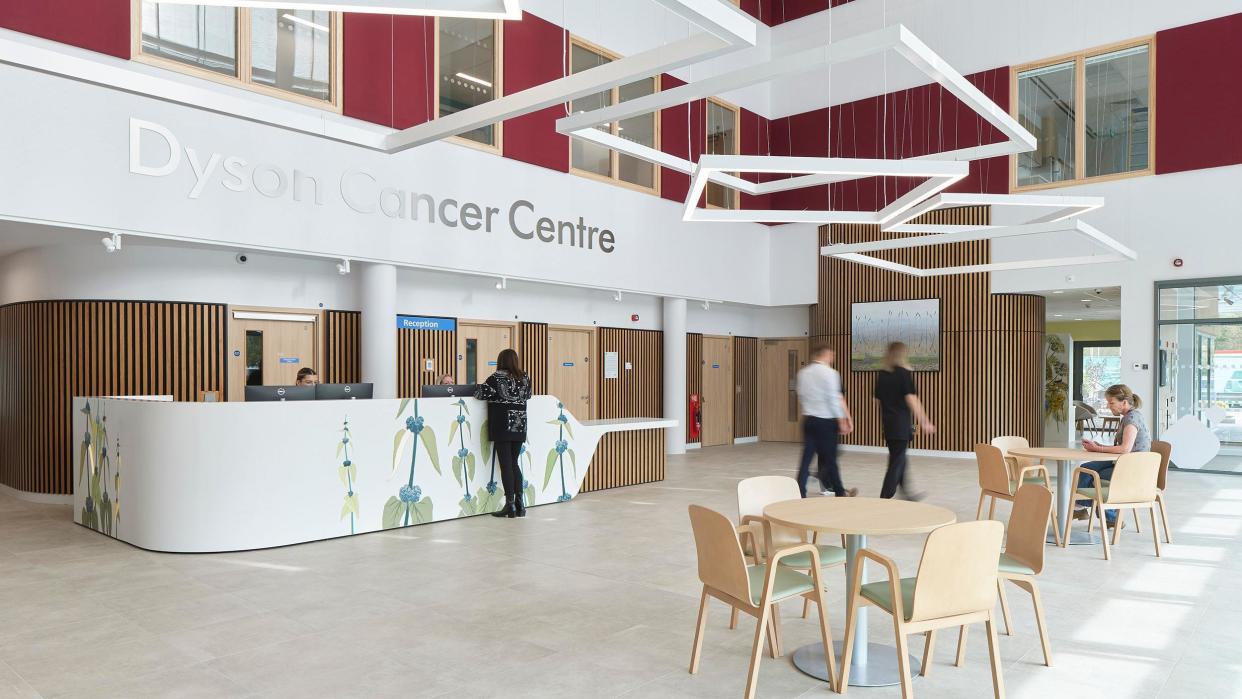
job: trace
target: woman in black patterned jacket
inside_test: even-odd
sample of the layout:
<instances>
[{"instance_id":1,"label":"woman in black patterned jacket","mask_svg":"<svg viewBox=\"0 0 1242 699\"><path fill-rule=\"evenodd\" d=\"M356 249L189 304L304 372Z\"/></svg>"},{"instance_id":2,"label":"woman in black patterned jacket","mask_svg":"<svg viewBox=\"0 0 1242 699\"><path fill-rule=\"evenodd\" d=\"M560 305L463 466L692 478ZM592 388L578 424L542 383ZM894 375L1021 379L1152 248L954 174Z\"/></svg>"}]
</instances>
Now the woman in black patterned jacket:
<instances>
[{"instance_id":1,"label":"woman in black patterned jacket","mask_svg":"<svg viewBox=\"0 0 1242 699\"><path fill-rule=\"evenodd\" d=\"M504 508L492 514L497 517L524 517L526 512L521 493L523 479L518 462L520 450L527 437L527 402L531 395L531 386L529 377L521 367L518 355L513 349L504 349L498 356L497 371L476 388L475 398L488 402L488 414L489 436L493 443L501 467L502 483L507 501Z\"/></svg>"}]
</instances>

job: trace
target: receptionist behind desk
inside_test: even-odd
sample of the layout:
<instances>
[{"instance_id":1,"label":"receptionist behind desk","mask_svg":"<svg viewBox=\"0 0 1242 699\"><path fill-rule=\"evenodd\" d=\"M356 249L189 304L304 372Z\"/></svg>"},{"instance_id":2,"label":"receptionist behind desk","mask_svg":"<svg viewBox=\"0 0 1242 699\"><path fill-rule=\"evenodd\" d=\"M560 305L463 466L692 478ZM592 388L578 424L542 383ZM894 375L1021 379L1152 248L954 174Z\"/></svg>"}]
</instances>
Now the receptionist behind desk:
<instances>
[{"instance_id":1,"label":"receptionist behind desk","mask_svg":"<svg viewBox=\"0 0 1242 699\"><path fill-rule=\"evenodd\" d=\"M456 381L452 375L446 374L440 378L439 385L455 385Z\"/></svg>"},{"instance_id":2,"label":"receptionist behind desk","mask_svg":"<svg viewBox=\"0 0 1242 699\"><path fill-rule=\"evenodd\" d=\"M319 383L319 378L316 372L312 368L304 367L297 372L295 385L302 386L313 386Z\"/></svg>"},{"instance_id":3,"label":"receptionist behind desk","mask_svg":"<svg viewBox=\"0 0 1242 699\"><path fill-rule=\"evenodd\" d=\"M476 388L475 398L488 402L488 415L489 435L492 440L501 467L502 479L506 500L505 507L492 514L498 517L524 517L526 512L522 498L522 476L518 463L518 455L527 435L527 402L531 395L531 385L529 377L521 367L517 353L512 348L500 351L497 362L498 370Z\"/></svg>"}]
</instances>

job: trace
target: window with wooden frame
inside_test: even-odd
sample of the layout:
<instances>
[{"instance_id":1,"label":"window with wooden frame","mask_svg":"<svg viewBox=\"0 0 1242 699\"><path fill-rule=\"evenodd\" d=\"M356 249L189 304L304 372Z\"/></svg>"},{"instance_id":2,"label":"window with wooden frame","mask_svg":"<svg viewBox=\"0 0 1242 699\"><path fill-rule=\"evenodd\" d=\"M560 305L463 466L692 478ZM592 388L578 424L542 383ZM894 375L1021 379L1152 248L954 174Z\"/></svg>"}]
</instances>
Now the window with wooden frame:
<instances>
[{"instance_id":1,"label":"window with wooden frame","mask_svg":"<svg viewBox=\"0 0 1242 699\"><path fill-rule=\"evenodd\" d=\"M627 187L650 193L659 193L659 168L651 163L597 144L570 138L570 170L575 174L617 183ZM572 100L569 107L571 114L597 109L658 92L660 88L659 76L652 76L604 91ZM659 112L654 112L595 127L627 140L653 148L659 149ZM572 38L570 44L570 73L578 73L616 60L620 57L577 38Z\"/></svg>"},{"instance_id":2,"label":"window with wooden frame","mask_svg":"<svg viewBox=\"0 0 1242 699\"><path fill-rule=\"evenodd\" d=\"M134 59L140 61L310 105L340 112L340 13L312 10L240 8L207 5L191 5L134 0L132 33Z\"/></svg>"},{"instance_id":3,"label":"window with wooden frame","mask_svg":"<svg viewBox=\"0 0 1242 699\"><path fill-rule=\"evenodd\" d=\"M438 118L489 102L503 95L502 75L502 22L488 19L437 17L436 22L435 73L436 77L435 98ZM495 123L466 132L455 137L471 145L498 152L502 146L502 123Z\"/></svg>"},{"instance_id":4,"label":"window with wooden frame","mask_svg":"<svg viewBox=\"0 0 1242 699\"><path fill-rule=\"evenodd\" d=\"M1016 191L1080 184L1084 182L1152 174L1154 170L1155 44L1152 36L1013 68L1011 86L1013 116L1038 139L1036 150L1011 156L1011 189Z\"/></svg>"},{"instance_id":5,"label":"window with wooden frame","mask_svg":"<svg viewBox=\"0 0 1242 699\"><path fill-rule=\"evenodd\" d=\"M714 155L739 155L740 113L738 108L715 99L707 99L706 104L706 121L704 153ZM739 191L711 181L706 186L706 200L708 208L739 209Z\"/></svg>"}]
</instances>

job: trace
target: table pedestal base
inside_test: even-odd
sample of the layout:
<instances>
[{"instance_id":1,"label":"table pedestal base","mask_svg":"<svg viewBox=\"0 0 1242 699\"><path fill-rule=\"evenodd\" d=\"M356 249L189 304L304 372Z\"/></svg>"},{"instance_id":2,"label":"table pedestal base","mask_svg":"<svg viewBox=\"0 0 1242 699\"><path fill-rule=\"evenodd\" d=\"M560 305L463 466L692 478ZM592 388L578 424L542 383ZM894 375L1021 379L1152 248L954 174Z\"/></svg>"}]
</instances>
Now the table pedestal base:
<instances>
[{"instance_id":1,"label":"table pedestal base","mask_svg":"<svg viewBox=\"0 0 1242 699\"><path fill-rule=\"evenodd\" d=\"M899 684L901 680L895 647L876 643L869 643L867 650L867 661L865 665L852 664L848 685L864 687L891 686ZM793 663L801 672L826 682L828 681L825 664L823 643L815 643L798 648L793 655ZM921 667L919 659L912 655L908 657L911 675L917 675ZM839 641L834 643L834 650L838 659L842 656L843 643Z\"/></svg>"}]
</instances>

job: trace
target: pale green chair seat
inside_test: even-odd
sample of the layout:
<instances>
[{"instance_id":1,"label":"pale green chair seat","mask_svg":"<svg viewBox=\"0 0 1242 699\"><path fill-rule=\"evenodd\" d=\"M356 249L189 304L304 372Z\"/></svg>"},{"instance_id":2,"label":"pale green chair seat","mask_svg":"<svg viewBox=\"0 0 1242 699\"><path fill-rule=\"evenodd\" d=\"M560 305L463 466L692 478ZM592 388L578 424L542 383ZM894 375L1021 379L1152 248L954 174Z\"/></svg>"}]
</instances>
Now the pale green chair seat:
<instances>
[{"instance_id":1,"label":"pale green chair seat","mask_svg":"<svg viewBox=\"0 0 1242 699\"><path fill-rule=\"evenodd\" d=\"M1096 496L1095 487L1088 487L1086 488L1080 488L1076 490L1077 495L1083 496L1088 499L1094 499ZM1100 496L1102 500L1107 501L1108 498L1109 486L1105 481L1100 488Z\"/></svg>"},{"instance_id":2,"label":"pale green chair seat","mask_svg":"<svg viewBox=\"0 0 1242 699\"><path fill-rule=\"evenodd\" d=\"M771 593L771 600L775 602L790 597L815 590L813 578L806 574L778 565ZM760 604L767 573L767 564L748 566L747 570L749 578L752 601L755 605Z\"/></svg>"},{"instance_id":3,"label":"pale green chair seat","mask_svg":"<svg viewBox=\"0 0 1242 699\"><path fill-rule=\"evenodd\" d=\"M892 614L893 610L893 604L891 584L889 581L862 584L860 588L860 595ZM911 618L913 598L916 578L900 578L900 588L902 599L904 616L907 621Z\"/></svg>"},{"instance_id":4,"label":"pale green chair seat","mask_svg":"<svg viewBox=\"0 0 1242 699\"><path fill-rule=\"evenodd\" d=\"M1025 478L1020 482L1016 479L1010 479L1010 493L1016 493L1017 489L1023 484L1029 484L1044 485L1044 478L1041 476L1029 476Z\"/></svg>"},{"instance_id":5,"label":"pale green chair seat","mask_svg":"<svg viewBox=\"0 0 1242 699\"><path fill-rule=\"evenodd\" d=\"M815 544L819 551L821 567L826 567L843 563L846 559L846 550L838 546L822 544ZM779 565L808 570L811 566L811 552L801 552L781 559Z\"/></svg>"},{"instance_id":6,"label":"pale green chair seat","mask_svg":"<svg viewBox=\"0 0 1242 699\"><path fill-rule=\"evenodd\" d=\"M1035 571L1031 568L1015 559L1005 553L1001 553L999 561L998 569L1000 573L1004 573L1022 575L1036 575Z\"/></svg>"}]
</instances>

